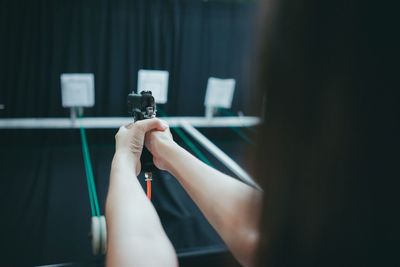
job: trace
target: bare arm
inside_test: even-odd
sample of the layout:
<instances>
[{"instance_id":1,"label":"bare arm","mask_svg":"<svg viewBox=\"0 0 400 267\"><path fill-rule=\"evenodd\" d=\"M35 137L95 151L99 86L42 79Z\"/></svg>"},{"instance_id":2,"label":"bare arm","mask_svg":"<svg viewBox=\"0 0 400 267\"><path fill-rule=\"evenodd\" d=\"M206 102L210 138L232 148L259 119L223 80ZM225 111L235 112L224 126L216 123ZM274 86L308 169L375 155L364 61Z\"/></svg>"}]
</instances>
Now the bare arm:
<instances>
[{"instance_id":1,"label":"bare arm","mask_svg":"<svg viewBox=\"0 0 400 267\"><path fill-rule=\"evenodd\" d=\"M262 193L255 189L212 168L200 161L185 150L172 141L172 137L164 132L153 132L147 139L147 146L153 154L155 163L159 168L167 170L175 176L192 198L214 228L219 234L238 261L245 266L252 266L258 242L259 234L258 224L260 207L262 202Z\"/></svg>"},{"instance_id":2,"label":"bare arm","mask_svg":"<svg viewBox=\"0 0 400 267\"><path fill-rule=\"evenodd\" d=\"M140 171L140 156L143 145L144 136L145 132L153 129L166 130L158 120L149 120L131 125L129 129L121 127L116 137L116 151L113 160L111 169L109 190L106 203L106 213L108 237L107 266L176 266L178 265L175 251L165 233L158 216L153 206L144 193L137 179L137 175Z\"/></svg>"}]
</instances>

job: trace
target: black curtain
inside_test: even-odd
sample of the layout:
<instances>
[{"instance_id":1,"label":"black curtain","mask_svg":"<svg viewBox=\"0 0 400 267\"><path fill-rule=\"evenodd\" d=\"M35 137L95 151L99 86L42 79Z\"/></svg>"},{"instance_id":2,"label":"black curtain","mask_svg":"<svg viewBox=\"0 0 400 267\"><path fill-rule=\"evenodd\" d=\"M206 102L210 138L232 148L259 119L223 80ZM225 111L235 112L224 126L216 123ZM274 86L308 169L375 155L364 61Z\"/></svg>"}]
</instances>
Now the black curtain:
<instances>
[{"instance_id":1,"label":"black curtain","mask_svg":"<svg viewBox=\"0 0 400 267\"><path fill-rule=\"evenodd\" d=\"M208 76L237 79L237 87L233 102L233 110L245 110L249 100L248 80L244 63L250 53L251 33L255 6L254 2L182 0L102 0L96 1L62 0L39 0L33 1L14 0L2 2L0 11L1 29L1 85L0 104L5 104L5 110L0 111L0 117L54 117L67 116L69 112L61 107L60 73L95 73L95 107L84 111L87 116L126 116L126 94L136 89L138 69L161 69L170 71L169 94L169 102L164 108L170 115L204 115L203 103Z\"/></svg>"},{"instance_id":2,"label":"black curtain","mask_svg":"<svg viewBox=\"0 0 400 267\"><path fill-rule=\"evenodd\" d=\"M0 103L5 105L5 109L0 111L0 118L25 117L66 117L70 112L61 107L60 73L90 72L95 74L95 107L85 110L85 116L126 116L126 95L136 88L138 69L164 69L170 71L169 94L169 103L160 107L170 115L204 115L203 104L208 76L237 79L237 86L233 102L233 110L246 110L250 93L245 67L251 44L252 19L255 7L253 2L163 0L153 1L146 0L52 1L48 0L26 1L1 1L0 16ZM88 234L90 226L90 211L78 130L0 130L0 208L2 215L0 222L0 236L1 266L28 266L61 262L102 262L103 258L91 256ZM220 251L224 249L224 245L176 180L167 173L158 173L154 188L154 203L168 235L178 252L186 255L198 251ZM102 211L108 186L108 177L114 146L114 135L117 130L98 130L88 130L88 138L100 204ZM230 131L213 130L205 132L222 148L229 151L237 161L246 161L244 154L246 146ZM186 257L180 264L188 266L212 265L212 257L202 261L191 261ZM212 164L225 172L230 173L214 160ZM175 137L177 141L184 145L179 138Z\"/></svg>"},{"instance_id":3,"label":"black curtain","mask_svg":"<svg viewBox=\"0 0 400 267\"><path fill-rule=\"evenodd\" d=\"M89 235L91 214L80 142L79 131L74 129L67 130L4 130L0 132L0 151L1 173L0 186L1 234L0 238L1 266L27 266L71 262L90 264L97 260L101 265L104 257L92 255ZM210 254L214 257L204 259L209 267L216 266L230 258L226 251L224 244L176 179L166 172L155 172L154 176L152 201L160 217L164 228L178 254ZM92 130L87 131L94 175L101 213L104 214L104 206L107 192L111 162L114 151L113 138L116 130ZM245 156L249 146L229 129L202 129L203 133L212 138L215 143L243 166L251 164ZM201 151L209 158L214 167L233 176L225 167L200 147ZM187 257L180 266L204 266L195 260ZM190 151L178 136L174 136L175 140ZM144 178L141 174L138 178L144 184ZM215 259L215 254L222 254ZM234 261L229 266L236 266Z\"/></svg>"}]
</instances>

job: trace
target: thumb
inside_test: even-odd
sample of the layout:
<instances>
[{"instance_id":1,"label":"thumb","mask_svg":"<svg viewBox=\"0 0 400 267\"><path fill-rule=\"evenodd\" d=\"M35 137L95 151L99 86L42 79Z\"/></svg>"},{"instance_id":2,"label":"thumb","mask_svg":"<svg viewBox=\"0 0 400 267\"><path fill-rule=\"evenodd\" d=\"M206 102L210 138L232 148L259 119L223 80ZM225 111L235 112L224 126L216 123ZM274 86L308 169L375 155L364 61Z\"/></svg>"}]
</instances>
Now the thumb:
<instances>
[{"instance_id":1,"label":"thumb","mask_svg":"<svg viewBox=\"0 0 400 267\"><path fill-rule=\"evenodd\" d=\"M138 121L135 123L139 129L140 129L145 133L152 130L156 130L163 131L167 129L168 128L168 124L167 123L156 118L151 118L153 119L150 119Z\"/></svg>"}]
</instances>

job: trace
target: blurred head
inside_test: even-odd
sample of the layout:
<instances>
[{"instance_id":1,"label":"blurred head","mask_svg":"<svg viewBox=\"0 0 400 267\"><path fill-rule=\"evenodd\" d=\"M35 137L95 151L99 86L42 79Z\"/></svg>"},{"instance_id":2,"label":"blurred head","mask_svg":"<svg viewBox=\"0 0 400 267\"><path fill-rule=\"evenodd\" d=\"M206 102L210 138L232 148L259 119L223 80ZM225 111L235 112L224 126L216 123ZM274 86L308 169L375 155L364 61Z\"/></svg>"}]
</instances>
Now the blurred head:
<instances>
[{"instance_id":1,"label":"blurred head","mask_svg":"<svg viewBox=\"0 0 400 267\"><path fill-rule=\"evenodd\" d=\"M263 7L265 20L263 24L258 86L261 95L266 95L265 121L261 128L257 156L257 174L265 192L262 222L262 236L258 258L260 266L344 266L372 266L390 264L394 258L398 239L395 235L395 193L393 184L394 170L394 153L390 145L394 140L395 105L391 91L394 85L389 55L393 52L386 34L391 26L380 14L378 6L359 1L297 1L281 0L265 2Z\"/></svg>"}]
</instances>

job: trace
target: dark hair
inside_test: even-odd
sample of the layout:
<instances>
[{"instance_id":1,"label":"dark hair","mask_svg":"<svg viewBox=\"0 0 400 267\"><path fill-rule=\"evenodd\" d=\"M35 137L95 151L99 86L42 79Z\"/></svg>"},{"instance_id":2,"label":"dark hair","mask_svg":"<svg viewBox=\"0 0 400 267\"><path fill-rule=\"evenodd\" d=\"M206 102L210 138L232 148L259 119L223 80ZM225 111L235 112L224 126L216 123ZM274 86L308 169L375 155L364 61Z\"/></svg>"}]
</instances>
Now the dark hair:
<instances>
[{"instance_id":1,"label":"dark hair","mask_svg":"<svg viewBox=\"0 0 400 267\"><path fill-rule=\"evenodd\" d=\"M385 19L386 13L381 14L378 2L371 4L364 1L290 1L267 1L266 10L260 71L259 87L266 96L265 120L261 130L259 149L257 153L257 173L265 192L262 220L262 236L257 260L259 266L395 266L395 256L399 253L398 220L399 209L394 178L399 178L394 155L395 127L398 123L394 91L394 74L390 64L392 52L396 50L389 42L395 24L391 24Z\"/></svg>"}]
</instances>

